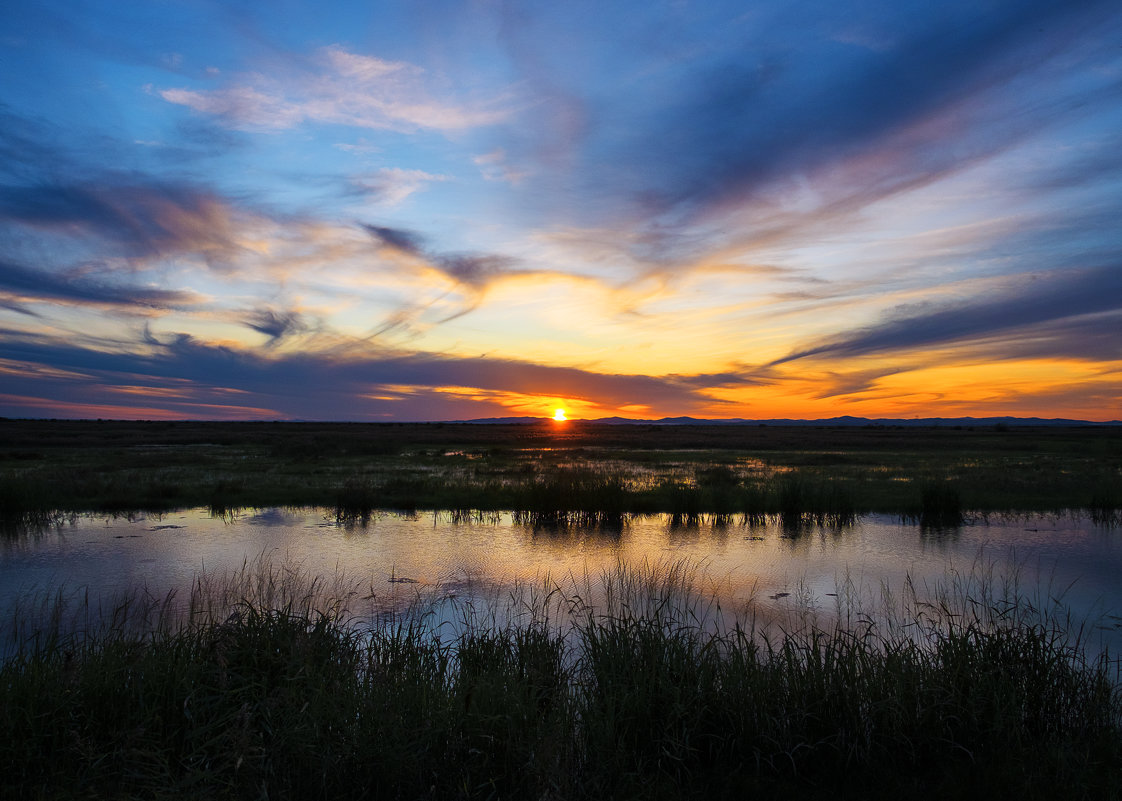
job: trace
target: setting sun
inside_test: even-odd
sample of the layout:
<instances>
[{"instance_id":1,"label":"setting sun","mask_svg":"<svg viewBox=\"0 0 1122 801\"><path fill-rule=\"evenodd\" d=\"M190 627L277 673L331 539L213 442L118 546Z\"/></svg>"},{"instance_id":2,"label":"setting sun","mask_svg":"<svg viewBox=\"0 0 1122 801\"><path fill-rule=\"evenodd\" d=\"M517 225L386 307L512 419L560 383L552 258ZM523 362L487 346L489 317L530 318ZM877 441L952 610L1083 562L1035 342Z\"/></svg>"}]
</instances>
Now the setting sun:
<instances>
[{"instance_id":1,"label":"setting sun","mask_svg":"<svg viewBox=\"0 0 1122 801\"><path fill-rule=\"evenodd\" d=\"M554 414L552 419L556 421L566 421L567 419L565 411L563 408L557 408Z\"/></svg>"}]
</instances>

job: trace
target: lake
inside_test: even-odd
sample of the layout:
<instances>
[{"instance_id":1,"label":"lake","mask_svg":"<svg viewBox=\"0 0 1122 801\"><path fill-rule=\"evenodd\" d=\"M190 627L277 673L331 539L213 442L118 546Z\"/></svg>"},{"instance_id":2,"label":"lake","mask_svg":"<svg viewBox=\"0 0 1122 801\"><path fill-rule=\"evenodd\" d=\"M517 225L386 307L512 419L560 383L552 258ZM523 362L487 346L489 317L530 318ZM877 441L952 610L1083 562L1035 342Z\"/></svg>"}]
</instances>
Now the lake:
<instances>
[{"instance_id":1,"label":"lake","mask_svg":"<svg viewBox=\"0 0 1122 801\"><path fill-rule=\"evenodd\" d=\"M7 628L18 599L61 588L105 599L142 586L157 597L174 590L185 597L199 573L219 577L256 562L299 569L304 576L342 577L362 590L369 613L403 612L418 598L495 599L519 585L542 585L546 576L565 587L588 587L585 581L620 565L685 563L691 567L698 589L714 595L725 609L751 608L784 623L809 612L828 616L847 595L875 608L886 590L898 597L908 577L922 597L951 582L967 587L986 577L996 584L1016 576L1018 593L1038 606L1058 605L1088 625L1088 645L1118 653L1122 642L1122 540L1117 529L1099 526L1083 515L1034 515L975 521L950 531L926 531L893 517L870 515L843 529L809 527L792 534L776 523L752 527L703 521L693 526L675 526L667 515L635 516L619 530L543 529L517 524L507 512L465 518L444 513L378 514L364 524L339 522L326 510L270 508L214 517L207 509L130 516L78 515L59 526L0 541L0 608Z\"/></svg>"}]
</instances>

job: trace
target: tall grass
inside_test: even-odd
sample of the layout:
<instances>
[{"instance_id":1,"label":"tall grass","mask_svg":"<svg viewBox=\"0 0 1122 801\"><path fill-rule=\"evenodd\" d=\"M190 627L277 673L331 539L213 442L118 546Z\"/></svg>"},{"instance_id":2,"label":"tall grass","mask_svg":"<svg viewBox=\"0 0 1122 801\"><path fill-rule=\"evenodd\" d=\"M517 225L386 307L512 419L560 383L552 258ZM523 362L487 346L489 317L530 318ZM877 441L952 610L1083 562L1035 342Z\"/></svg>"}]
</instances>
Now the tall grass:
<instances>
[{"instance_id":1,"label":"tall grass","mask_svg":"<svg viewBox=\"0 0 1122 801\"><path fill-rule=\"evenodd\" d=\"M87 620L97 636L58 628L51 638L26 637L0 668L0 797L357 798L740 798L758 794L829 798L990 796L995 798L1118 797L1122 755L1122 710L1117 663L1087 656L1077 635L1059 619L991 578L956 582L924 596L911 586L872 612L839 600L838 614L784 629L757 608L725 609L701 588L705 577L683 563L618 568L601 576L523 586L500 604L463 600L457 626L435 605L382 616L368 614L373 595L340 577L324 582L290 568L261 563L222 577L200 577L187 603L164 602L144 626L91 609Z\"/></svg>"}]
</instances>

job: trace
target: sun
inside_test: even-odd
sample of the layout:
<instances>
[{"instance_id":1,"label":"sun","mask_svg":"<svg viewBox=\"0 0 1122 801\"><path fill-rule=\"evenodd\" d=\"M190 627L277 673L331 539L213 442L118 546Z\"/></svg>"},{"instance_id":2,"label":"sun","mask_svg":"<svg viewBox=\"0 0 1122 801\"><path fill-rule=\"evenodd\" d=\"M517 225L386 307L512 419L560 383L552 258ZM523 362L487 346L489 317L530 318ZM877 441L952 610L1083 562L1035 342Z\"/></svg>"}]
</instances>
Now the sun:
<instances>
[{"instance_id":1,"label":"sun","mask_svg":"<svg viewBox=\"0 0 1122 801\"><path fill-rule=\"evenodd\" d=\"M566 415L565 409L561 408L557 408L555 411L552 419L555 421L567 421L568 419Z\"/></svg>"}]
</instances>

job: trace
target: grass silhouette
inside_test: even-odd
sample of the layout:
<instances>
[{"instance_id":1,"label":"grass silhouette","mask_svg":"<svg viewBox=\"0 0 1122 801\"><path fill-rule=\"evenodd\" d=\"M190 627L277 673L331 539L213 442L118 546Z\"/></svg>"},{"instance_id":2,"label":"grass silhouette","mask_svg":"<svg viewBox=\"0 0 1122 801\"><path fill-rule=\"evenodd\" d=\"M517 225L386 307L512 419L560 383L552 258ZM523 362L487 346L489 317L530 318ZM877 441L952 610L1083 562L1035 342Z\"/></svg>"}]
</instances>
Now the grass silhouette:
<instances>
[{"instance_id":1,"label":"grass silhouette","mask_svg":"<svg viewBox=\"0 0 1122 801\"><path fill-rule=\"evenodd\" d=\"M1117 797L1122 757L1122 705L1117 662L1085 655L1077 628L995 580L952 581L925 598L912 590L877 611L848 606L826 624L807 613L783 625L758 618L751 608L729 611L699 589L696 572L682 563L627 566L565 584L522 585L496 606L461 600L452 617L419 603L408 614L358 614L371 595L343 578L309 578L293 567L258 563L226 576L200 576L189 598L146 598L142 592L101 608L82 596L40 597L38 624L19 627L0 671L0 792L5 797L220 798L741 798L756 793L828 798L963 797L981 792L996 798Z\"/></svg>"}]
</instances>

